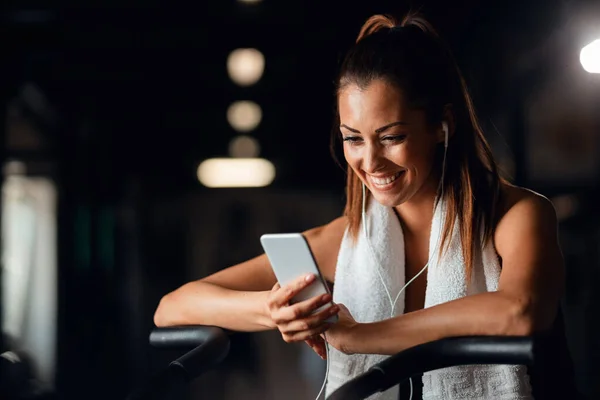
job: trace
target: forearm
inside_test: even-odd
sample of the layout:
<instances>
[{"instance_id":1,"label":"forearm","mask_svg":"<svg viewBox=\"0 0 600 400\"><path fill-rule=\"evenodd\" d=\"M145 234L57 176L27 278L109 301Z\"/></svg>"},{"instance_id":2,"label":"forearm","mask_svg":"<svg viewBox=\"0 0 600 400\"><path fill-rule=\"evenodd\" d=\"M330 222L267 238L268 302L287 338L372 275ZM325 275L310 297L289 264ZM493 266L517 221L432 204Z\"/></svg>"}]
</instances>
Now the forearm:
<instances>
[{"instance_id":1,"label":"forearm","mask_svg":"<svg viewBox=\"0 0 600 400\"><path fill-rule=\"evenodd\" d=\"M382 354L391 355L417 345L447 337L482 335L529 335L533 329L533 325L530 308L516 301L512 298L497 292L490 292L466 297L429 308L406 314L390 319L378 322L357 325L348 345L348 351L353 353Z\"/></svg>"},{"instance_id":2,"label":"forearm","mask_svg":"<svg viewBox=\"0 0 600 400\"><path fill-rule=\"evenodd\" d=\"M163 297L154 315L154 321L157 326L198 325L210 325L238 331L260 331L273 329L272 321L267 313L266 302L266 292L238 291L223 288L216 285L200 281L196 281L187 284Z\"/></svg>"}]
</instances>

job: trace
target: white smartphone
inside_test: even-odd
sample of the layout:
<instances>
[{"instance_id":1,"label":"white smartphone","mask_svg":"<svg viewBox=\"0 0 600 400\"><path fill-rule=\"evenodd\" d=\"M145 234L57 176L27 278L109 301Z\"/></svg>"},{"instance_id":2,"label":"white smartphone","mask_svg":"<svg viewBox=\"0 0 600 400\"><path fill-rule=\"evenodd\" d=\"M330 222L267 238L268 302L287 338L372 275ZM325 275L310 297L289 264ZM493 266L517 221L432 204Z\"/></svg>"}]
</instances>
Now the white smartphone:
<instances>
[{"instance_id":1,"label":"white smartphone","mask_svg":"<svg viewBox=\"0 0 600 400\"><path fill-rule=\"evenodd\" d=\"M313 282L299 293L292 299L291 303L295 303L325 294L330 293L329 289L325 280L319 270L314 257L306 239L301 233L286 233L284 234L265 234L260 237L261 244L269 260L273 270L280 285L284 286L300 276L310 274L314 274L316 278ZM335 315L325 321L334 323L337 322L339 316ZM325 309L332 305L331 302L315 310L316 313Z\"/></svg>"}]
</instances>

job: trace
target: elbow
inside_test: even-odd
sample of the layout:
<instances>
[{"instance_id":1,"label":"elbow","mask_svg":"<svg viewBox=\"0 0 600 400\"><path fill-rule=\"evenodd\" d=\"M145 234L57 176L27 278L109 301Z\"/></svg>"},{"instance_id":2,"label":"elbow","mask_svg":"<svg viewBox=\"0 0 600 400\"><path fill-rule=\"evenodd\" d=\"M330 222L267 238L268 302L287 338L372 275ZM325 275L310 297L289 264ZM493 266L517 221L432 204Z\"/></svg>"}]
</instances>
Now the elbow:
<instances>
[{"instance_id":1,"label":"elbow","mask_svg":"<svg viewBox=\"0 0 600 400\"><path fill-rule=\"evenodd\" d=\"M550 313L552 307L537 307L530 301L517 301L512 302L509 311L505 328L505 334L512 336L531 336L550 329L556 312Z\"/></svg>"},{"instance_id":2,"label":"elbow","mask_svg":"<svg viewBox=\"0 0 600 400\"><path fill-rule=\"evenodd\" d=\"M529 336L533 335L536 330L534 320L531 315L527 314L523 314L519 313L511 315L509 318L509 323L507 327L506 332L508 336Z\"/></svg>"},{"instance_id":3,"label":"elbow","mask_svg":"<svg viewBox=\"0 0 600 400\"><path fill-rule=\"evenodd\" d=\"M168 295L163 296L160 301L158 306L154 314L153 320L156 327L164 327L174 325L170 321L168 316L171 314L169 310L169 305L171 302L171 294L166 294Z\"/></svg>"}]
</instances>

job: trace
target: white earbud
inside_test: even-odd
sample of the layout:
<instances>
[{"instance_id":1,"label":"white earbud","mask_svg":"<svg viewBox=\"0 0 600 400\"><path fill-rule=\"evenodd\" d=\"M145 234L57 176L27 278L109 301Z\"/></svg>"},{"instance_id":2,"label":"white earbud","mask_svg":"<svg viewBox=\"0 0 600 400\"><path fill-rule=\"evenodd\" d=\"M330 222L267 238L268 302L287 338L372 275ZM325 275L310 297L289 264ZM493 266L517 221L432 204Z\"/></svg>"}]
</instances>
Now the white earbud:
<instances>
[{"instance_id":1,"label":"white earbud","mask_svg":"<svg viewBox=\"0 0 600 400\"><path fill-rule=\"evenodd\" d=\"M449 130L447 122L443 121L442 123L442 127L444 134L444 147L448 147L448 143L449 137L448 139L449 134Z\"/></svg>"}]
</instances>

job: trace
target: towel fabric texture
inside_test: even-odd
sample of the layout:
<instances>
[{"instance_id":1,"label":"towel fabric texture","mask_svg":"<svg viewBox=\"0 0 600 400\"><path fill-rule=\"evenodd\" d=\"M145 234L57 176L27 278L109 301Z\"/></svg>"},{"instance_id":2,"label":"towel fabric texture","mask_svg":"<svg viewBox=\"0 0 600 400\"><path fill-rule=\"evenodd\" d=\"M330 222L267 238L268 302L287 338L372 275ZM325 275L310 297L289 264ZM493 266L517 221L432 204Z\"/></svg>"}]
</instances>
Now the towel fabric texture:
<instances>
[{"instance_id":1,"label":"towel fabric texture","mask_svg":"<svg viewBox=\"0 0 600 400\"><path fill-rule=\"evenodd\" d=\"M346 305L357 322L366 323L390 319L392 310L388 294L394 299L405 284L405 251L402 227L393 209L382 205L372 198L366 211L367 237L362 229L357 240L353 242L347 230L342 241L337 263L333 296L334 302ZM492 243L488 243L476 257L471 284L467 290L465 266L457 222L446 251L439 258L439 245L445 217L445 205L441 201L434 211L429 246L429 265L427 269L427 285L425 299L425 308L477 293L497 291L501 268L499 260ZM471 365L446 368L425 373L422 380L424 400L452 400L459 399L482 400L486 399L507 400L528 400L533 398L526 367L514 365ZM346 355L330 346L329 357L330 364L326 392L326 397L347 381L367 371L369 367L388 357L383 355L360 354ZM397 400L399 395L398 385L384 392L370 396L370 400ZM404 292L399 297L394 308L394 316L404 313ZM413 379L413 385L421 385Z\"/></svg>"}]
</instances>

